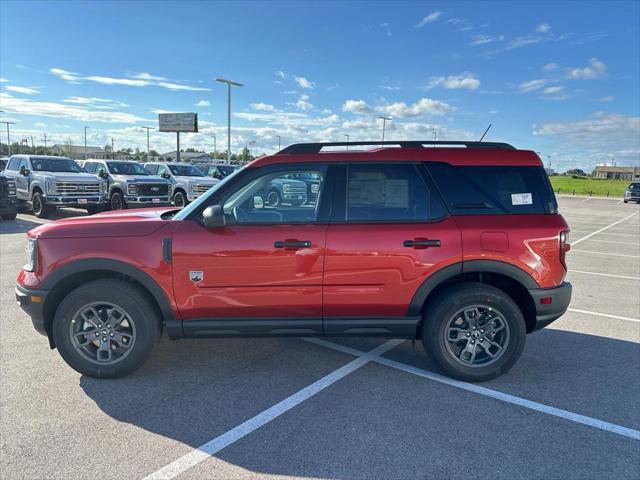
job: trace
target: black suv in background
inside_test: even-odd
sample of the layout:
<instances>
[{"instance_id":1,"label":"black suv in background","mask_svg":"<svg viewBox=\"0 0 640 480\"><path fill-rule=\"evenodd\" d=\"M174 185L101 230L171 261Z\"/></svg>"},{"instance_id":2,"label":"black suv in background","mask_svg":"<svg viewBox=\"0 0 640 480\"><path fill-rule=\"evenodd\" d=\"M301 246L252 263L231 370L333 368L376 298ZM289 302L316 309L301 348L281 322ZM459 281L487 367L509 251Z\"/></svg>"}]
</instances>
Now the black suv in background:
<instances>
[{"instance_id":1,"label":"black suv in background","mask_svg":"<svg viewBox=\"0 0 640 480\"><path fill-rule=\"evenodd\" d=\"M624 203L628 203L630 201L640 202L640 181L632 181L625 191L624 198Z\"/></svg>"},{"instance_id":2,"label":"black suv in background","mask_svg":"<svg viewBox=\"0 0 640 480\"><path fill-rule=\"evenodd\" d=\"M16 184L14 180L0 173L0 217L4 220L13 220L16 218L17 212Z\"/></svg>"}]
</instances>

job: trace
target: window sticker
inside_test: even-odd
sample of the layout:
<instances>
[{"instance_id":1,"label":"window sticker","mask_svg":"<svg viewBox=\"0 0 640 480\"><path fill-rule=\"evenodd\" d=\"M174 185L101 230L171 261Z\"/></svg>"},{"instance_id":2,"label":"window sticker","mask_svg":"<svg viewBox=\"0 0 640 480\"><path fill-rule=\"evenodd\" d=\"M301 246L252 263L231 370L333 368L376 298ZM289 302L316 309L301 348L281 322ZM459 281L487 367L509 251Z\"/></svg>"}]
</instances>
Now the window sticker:
<instances>
[{"instance_id":1,"label":"window sticker","mask_svg":"<svg viewBox=\"0 0 640 480\"><path fill-rule=\"evenodd\" d=\"M385 207L406 208L408 207L409 188L409 183L407 179L388 179L386 183Z\"/></svg>"},{"instance_id":2,"label":"window sticker","mask_svg":"<svg viewBox=\"0 0 640 480\"><path fill-rule=\"evenodd\" d=\"M511 197L512 205L531 205L533 202L531 193L517 193L515 194L511 194Z\"/></svg>"}]
</instances>

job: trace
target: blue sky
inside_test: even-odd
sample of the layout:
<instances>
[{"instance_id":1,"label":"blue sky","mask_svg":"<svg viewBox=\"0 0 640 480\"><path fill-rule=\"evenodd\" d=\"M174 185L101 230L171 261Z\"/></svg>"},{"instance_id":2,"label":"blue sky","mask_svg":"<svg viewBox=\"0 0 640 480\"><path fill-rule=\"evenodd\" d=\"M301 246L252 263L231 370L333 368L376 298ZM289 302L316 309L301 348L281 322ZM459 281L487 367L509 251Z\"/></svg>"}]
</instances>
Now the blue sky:
<instances>
[{"instance_id":1,"label":"blue sky","mask_svg":"<svg viewBox=\"0 0 640 480\"><path fill-rule=\"evenodd\" d=\"M2 119L14 120L12 141L32 135L37 144L45 131L52 143L83 143L83 126L89 126L88 143L102 146L114 136L116 147L147 147L143 125L156 126L159 111L198 111L201 133L182 136L182 146L213 150L214 133L220 150L226 143L226 88L213 80L221 76L246 84L233 90L232 148L236 150L254 141L256 151L274 152L279 134L284 143L325 140L377 140L380 136L379 114L393 117L387 132L388 139L432 139L435 131L438 139L477 139L489 123L494 124L486 139L504 141L551 156L553 168L590 167L600 162L640 165L640 2L312 2L67 2L0 1L0 78ZM154 132L151 137L152 148L162 152L175 149L175 135Z\"/></svg>"}]
</instances>

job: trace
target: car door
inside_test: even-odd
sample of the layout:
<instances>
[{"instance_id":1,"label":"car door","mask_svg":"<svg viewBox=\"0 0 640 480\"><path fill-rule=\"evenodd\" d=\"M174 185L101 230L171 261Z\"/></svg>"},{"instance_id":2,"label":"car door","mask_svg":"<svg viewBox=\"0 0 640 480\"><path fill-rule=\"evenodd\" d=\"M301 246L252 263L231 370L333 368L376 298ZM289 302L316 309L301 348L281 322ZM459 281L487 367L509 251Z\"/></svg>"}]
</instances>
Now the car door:
<instances>
[{"instance_id":1,"label":"car door","mask_svg":"<svg viewBox=\"0 0 640 480\"><path fill-rule=\"evenodd\" d=\"M29 161L25 158L21 158L17 166L18 173L15 177L17 194L18 198L25 199L30 199L30 180L33 174L30 169ZM24 166L24 169L29 171L28 175L22 175L20 172Z\"/></svg>"},{"instance_id":2,"label":"car door","mask_svg":"<svg viewBox=\"0 0 640 480\"><path fill-rule=\"evenodd\" d=\"M323 303L325 334L390 334L402 336L415 334L418 318L409 308L413 297L424 280L441 268L460 261L462 253L459 229L449 215L424 166L419 163L370 163L355 162L341 164L326 245Z\"/></svg>"},{"instance_id":3,"label":"car door","mask_svg":"<svg viewBox=\"0 0 640 480\"><path fill-rule=\"evenodd\" d=\"M175 297L183 319L185 333L196 332L247 334L318 334L322 332L322 277L330 195L326 194L329 188L328 165L313 164L265 167L249 170L226 191L218 194L225 213L226 226L208 230L196 220L184 221L173 235L172 258ZM274 180L299 171L312 171L322 178L318 202L302 206L283 204L273 207L267 205L266 199L261 196L265 186Z\"/></svg>"}]
</instances>

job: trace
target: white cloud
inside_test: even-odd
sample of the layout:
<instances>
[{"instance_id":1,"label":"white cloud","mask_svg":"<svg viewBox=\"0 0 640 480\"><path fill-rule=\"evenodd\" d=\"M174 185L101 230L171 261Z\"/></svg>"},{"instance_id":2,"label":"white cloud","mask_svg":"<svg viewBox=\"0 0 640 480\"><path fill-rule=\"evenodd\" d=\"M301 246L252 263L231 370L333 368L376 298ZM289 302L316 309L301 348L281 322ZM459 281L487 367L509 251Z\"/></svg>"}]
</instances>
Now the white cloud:
<instances>
[{"instance_id":1,"label":"white cloud","mask_svg":"<svg viewBox=\"0 0 640 480\"><path fill-rule=\"evenodd\" d=\"M195 104L195 106L202 107L206 107L210 106L210 101L208 100L201 100Z\"/></svg>"},{"instance_id":2,"label":"white cloud","mask_svg":"<svg viewBox=\"0 0 640 480\"><path fill-rule=\"evenodd\" d=\"M342 111L355 114L367 114L372 111L371 107L363 100L350 100L345 101L342 106Z\"/></svg>"},{"instance_id":3,"label":"white cloud","mask_svg":"<svg viewBox=\"0 0 640 480\"><path fill-rule=\"evenodd\" d=\"M34 124L35 127L39 127L42 128L47 126L46 124L39 122L35 123Z\"/></svg>"},{"instance_id":4,"label":"white cloud","mask_svg":"<svg viewBox=\"0 0 640 480\"><path fill-rule=\"evenodd\" d=\"M301 95L295 104L296 107L301 110L306 111L313 109L313 105L309 101L309 96L307 95Z\"/></svg>"},{"instance_id":5,"label":"white cloud","mask_svg":"<svg viewBox=\"0 0 640 480\"><path fill-rule=\"evenodd\" d=\"M379 88L384 90L391 91L399 91L401 88L397 86L385 85L380 85Z\"/></svg>"},{"instance_id":6,"label":"white cloud","mask_svg":"<svg viewBox=\"0 0 640 480\"><path fill-rule=\"evenodd\" d=\"M521 92L528 92L540 89L541 88L546 84L546 80L542 79L536 79L520 84L518 87Z\"/></svg>"},{"instance_id":7,"label":"white cloud","mask_svg":"<svg viewBox=\"0 0 640 480\"><path fill-rule=\"evenodd\" d=\"M9 81L9 80L3 77L1 78L0 79L0 83L10 82Z\"/></svg>"},{"instance_id":8,"label":"white cloud","mask_svg":"<svg viewBox=\"0 0 640 480\"><path fill-rule=\"evenodd\" d=\"M538 25L536 29L536 32L543 33L549 33L551 29L551 28L548 23L543 23L539 25Z\"/></svg>"},{"instance_id":9,"label":"white cloud","mask_svg":"<svg viewBox=\"0 0 640 480\"><path fill-rule=\"evenodd\" d=\"M638 138L640 138L640 117L632 117L622 114L613 114L602 112L595 112L591 119L574 122L552 122L534 125L533 135L562 137L566 140L577 143L592 144L596 141L611 145L620 142L627 145L632 144L638 145ZM623 145L618 145L620 149Z\"/></svg>"},{"instance_id":10,"label":"white cloud","mask_svg":"<svg viewBox=\"0 0 640 480\"><path fill-rule=\"evenodd\" d=\"M552 71L557 69L558 67L558 65L557 64L552 62L553 63L548 63L543 66L542 69L545 71Z\"/></svg>"},{"instance_id":11,"label":"white cloud","mask_svg":"<svg viewBox=\"0 0 640 480\"><path fill-rule=\"evenodd\" d=\"M295 81L299 86L300 88L307 89L312 89L315 87L315 83L310 81L304 77L298 76L295 77Z\"/></svg>"},{"instance_id":12,"label":"white cloud","mask_svg":"<svg viewBox=\"0 0 640 480\"><path fill-rule=\"evenodd\" d=\"M594 79L599 77L605 74L607 69L606 65L595 57L590 59L590 65L584 68L576 68L569 70L568 74L568 78L575 79Z\"/></svg>"},{"instance_id":13,"label":"white cloud","mask_svg":"<svg viewBox=\"0 0 640 480\"><path fill-rule=\"evenodd\" d=\"M159 82L154 85L171 90L176 91L209 91L212 89L209 88L189 86L189 85L180 84L168 82Z\"/></svg>"},{"instance_id":14,"label":"white cloud","mask_svg":"<svg viewBox=\"0 0 640 480\"><path fill-rule=\"evenodd\" d=\"M451 18L446 22L452 25L461 31L465 31L472 30L473 26L466 20L462 18L457 17Z\"/></svg>"},{"instance_id":15,"label":"white cloud","mask_svg":"<svg viewBox=\"0 0 640 480\"><path fill-rule=\"evenodd\" d=\"M145 80L158 81L164 81L168 80L165 77L157 76L145 72L141 72L141 73L134 75L133 74L133 78Z\"/></svg>"},{"instance_id":16,"label":"white cloud","mask_svg":"<svg viewBox=\"0 0 640 480\"><path fill-rule=\"evenodd\" d=\"M7 90L8 91L30 95L39 94L39 90L33 88L17 86L9 85L3 88Z\"/></svg>"},{"instance_id":17,"label":"white cloud","mask_svg":"<svg viewBox=\"0 0 640 480\"><path fill-rule=\"evenodd\" d=\"M385 29L387 36L392 36L392 33L390 28L390 24L385 22L386 23L380 23L379 26L380 28Z\"/></svg>"},{"instance_id":18,"label":"white cloud","mask_svg":"<svg viewBox=\"0 0 640 480\"><path fill-rule=\"evenodd\" d=\"M63 100L64 102L69 103L91 106L95 108L102 109L106 109L110 110L114 108L130 107L130 105L119 101L101 98L93 97L72 96Z\"/></svg>"},{"instance_id":19,"label":"white cloud","mask_svg":"<svg viewBox=\"0 0 640 480\"><path fill-rule=\"evenodd\" d=\"M476 74L465 72L464 74L458 75L450 75L446 77L432 77L429 85L430 89L436 86L442 86L448 89L465 89L476 90L480 85L480 81L476 78Z\"/></svg>"},{"instance_id":20,"label":"white cloud","mask_svg":"<svg viewBox=\"0 0 640 480\"><path fill-rule=\"evenodd\" d=\"M426 16L419 22L413 27L416 28L421 28L430 23L434 22L439 19L442 15L442 12L439 11L435 11Z\"/></svg>"},{"instance_id":21,"label":"white cloud","mask_svg":"<svg viewBox=\"0 0 640 480\"><path fill-rule=\"evenodd\" d=\"M436 115L441 115L455 111L456 108L444 102L427 98L422 98L415 103L408 106L405 102L397 102L376 107L376 111L387 114L393 117L414 117L431 114Z\"/></svg>"},{"instance_id":22,"label":"white cloud","mask_svg":"<svg viewBox=\"0 0 640 480\"><path fill-rule=\"evenodd\" d=\"M258 102L260 103L251 103L251 107L256 110L260 111L273 112L277 111L277 110L273 105L264 103L262 102Z\"/></svg>"},{"instance_id":23,"label":"white cloud","mask_svg":"<svg viewBox=\"0 0 640 480\"><path fill-rule=\"evenodd\" d=\"M288 75L284 72L285 71L279 70L275 72L275 75L283 80L288 78Z\"/></svg>"},{"instance_id":24,"label":"white cloud","mask_svg":"<svg viewBox=\"0 0 640 480\"><path fill-rule=\"evenodd\" d=\"M84 80L92 81L97 83L109 85L122 85L139 87L143 87L151 85L151 82L146 80L118 78L101 76L90 76L82 78Z\"/></svg>"},{"instance_id":25,"label":"white cloud","mask_svg":"<svg viewBox=\"0 0 640 480\"><path fill-rule=\"evenodd\" d=\"M607 103L612 101L616 98L613 96L603 96L605 97L601 97L596 101L603 103Z\"/></svg>"},{"instance_id":26,"label":"white cloud","mask_svg":"<svg viewBox=\"0 0 640 480\"><path fill-rule=\"evenodd\" d=\"M482 45L504 40L504 35L493 36L482 34L479 35L475 35L472 39L469 45L473 46Z\"/></svg>"},{"instance_id":27,"label":"white cloud","mask_svg":"<svg viewBox=\"0 0 640 480\"><path fill-rule=\"evenodd\" d=\"M552 86L548 87L543 90L543 94L548 95L556 94L561 92L565 89L564 88L563 86Z\"/></svg>"},{"instance_id":28,"label":"white cloud","mask_svg":"<svg viewBox=\"0 0 640 480\"><path fill-rule=\"evenodd\" d=\"M73 83L79 83L78 80L80 80L76 73L68 71L63 69L57 68L51 68L50 73L57 76L66 81Z\"/></svg>"}]
</instances>

